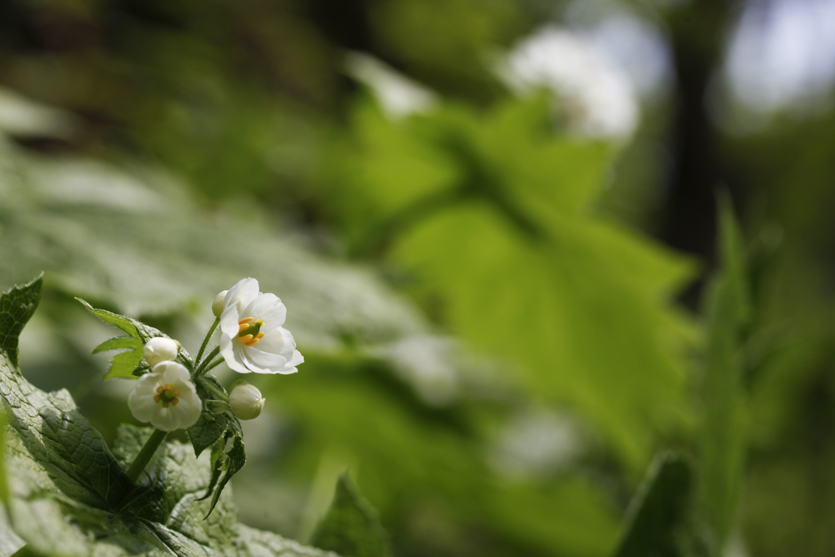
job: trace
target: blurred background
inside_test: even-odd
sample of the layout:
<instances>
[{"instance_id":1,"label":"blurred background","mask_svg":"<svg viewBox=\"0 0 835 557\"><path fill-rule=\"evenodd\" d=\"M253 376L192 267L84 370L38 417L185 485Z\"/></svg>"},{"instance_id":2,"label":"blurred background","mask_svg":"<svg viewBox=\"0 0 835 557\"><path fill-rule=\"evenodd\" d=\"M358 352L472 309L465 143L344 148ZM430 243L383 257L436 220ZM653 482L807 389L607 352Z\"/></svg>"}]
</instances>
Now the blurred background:
<instances>
[{"instance_id":1,"label":"blurred background","mask_svg":"<svg viewBox=\"0 0 835 557\"><path fill-rule=\"evenodd\" d=\"M306 542L329 503L336 477L348 467L390 534L396 556L605 556L617 548L630 502L657 450L675 448L699 464L704 486L721 476L721 495L699 495L713 554L748 556L835 554L835 322L835 0L284 0L268 1L4 0L0 4L0 288L46 273L42 304L21 338L21 368L42 389L68 388L95 425L112 440L117 422L133 422L125 403L131 381L102 381L107 358L87 354L111 332L87 315L73 297L145 320L195 350L212 321L210 305L216 293L251 275L288 306L288 325L306 359L297 375L256 377L268 410L245 426L249 462L232 483L242 522ZM744 236L748 315L732 353L739 380L722 403L740 427L717 442L716 396L705 376L717 323L706 284L721 265L717 250L717 195L731 198ZM222 366L217 373L228 386L234 375Z\"/></svg>"}]
</instances>

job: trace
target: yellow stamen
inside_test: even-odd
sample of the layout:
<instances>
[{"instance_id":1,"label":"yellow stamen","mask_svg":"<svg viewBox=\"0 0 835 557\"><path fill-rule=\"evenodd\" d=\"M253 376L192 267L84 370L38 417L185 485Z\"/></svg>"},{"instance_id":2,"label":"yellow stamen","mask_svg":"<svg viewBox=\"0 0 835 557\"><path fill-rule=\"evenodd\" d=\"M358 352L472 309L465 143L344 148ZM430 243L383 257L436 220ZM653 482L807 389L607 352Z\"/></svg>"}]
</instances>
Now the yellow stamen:
<instances>
[{"instance_id":1,"label":"yellow stamen","mask_svg":"<svg viewBox=\"0 0 835 557\"><path fill-rule=\"evenodd\" d=\"M175 397L178 397L180 394L179 390L175 388L174 390L173 388L173 393Z\"/></svg>"},{"instance_id":2,"label":"yellow stamen","mask_svg":"<svg viewBox=\"0 0 835 557\"><path fill-rule=\"evenodd\" d=\"M249 334L248 334L238 338L239 342L246 345L247 344L253 340L253 335Z\"/></svg>"},{"instance_id":3,"label":"yellow stamen","mask_svg":"<svg viewBox=\"0 0 835 557\"><path fill-rule=\"evenodd\" d=\"M173 386L170 384L165 384L165 389L166 391L170 391L173 390Z\"/></svg>"},{"instance_id":4,"label":"yellow stamen","mask_svg":"<svg viewBox=\"0 0 835 557\"><path fill-rule=\"evenodd\" d=\"M164 389L162 386L159 386L156 390L157 393L162 393Z\"/></svg>"},{"instance_id":5,"label":"yellow stamen","mask_svg":"<svg viewBox=\"0 0 835 557\"><path fill-rule=\"evenodd\" d=\"M169 402L162 402L162 407L164 408L168 408L170 404Z\"/></svg>"},{"instance_id":6,"label":"yellow stamen","mask_svg":"<svg viewBox=\"0 0 835 557\"><path fill-rule=\"evenodd\" d=\"M154 396L155 403L156 402L160 402L161 398L162 397L158 394Z\"/></svg>"},{"instance_id":7,"label":"yellow stamen","mask_svg":"<svg viewBox=\"0 0 835 557\"><path fill-rule=\"evenodd\" d=\"M246 324L252 322L250 321L254 321L254 318L252 317L246 317L248 318L241 319L239 322L239 324Z\"/></svg>"},{"instance_id":8,"label":"yellow stamen","mask_svg":"<svg viewBox=\"0 0 835 557\"><path fill-rule=\"evenodd\" d=\"M172 405L174 405L178 404L179 400L178 398L174 398L171 402Z\"/></svg>"}]
</instances>

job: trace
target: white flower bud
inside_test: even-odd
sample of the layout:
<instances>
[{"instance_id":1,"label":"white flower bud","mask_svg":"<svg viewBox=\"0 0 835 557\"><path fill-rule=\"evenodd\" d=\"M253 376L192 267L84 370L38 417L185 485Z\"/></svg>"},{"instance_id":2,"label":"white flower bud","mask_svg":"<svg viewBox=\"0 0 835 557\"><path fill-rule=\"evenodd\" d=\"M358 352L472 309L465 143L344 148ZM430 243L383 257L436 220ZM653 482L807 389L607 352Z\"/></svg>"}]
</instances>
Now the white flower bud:
<instances>
[{"instance_id":1,"label":"white flower bud","mask_svg":"<svg viewBox=\"0 0 835 557\"><path fill-rule=\"evenodd\" d=\"M212 312L216 317L220 317L224 309L225 298L229 290L224 290L217 295L212 305Z\"/></svg>"},{"instance_id":2,"label":"white flower bud","mask_svg":"<svg viewBox=\"0 0 835 557\"><path fill-rule=\"evenodd\" d=\"M180 346L178 342L172 339L164 337L156 337L149 340L145 345L143 351L144 358L152 368L162 361L167 361L174 360L177 356Z\"/></svg>"},{"instance_id":3,"label":"white flower bud","mask_svg":"<svg viewBox=\"0 0 835 557\"><path fill-rule=\"evenodd\" d=\"M261 395L260 390L252 385L244 382L240 382L231 389L229 397L229 405L234 415L240 419L244 420L253 419L259 416L263 408L265 400Z\"/></svg>"}]
</instances>

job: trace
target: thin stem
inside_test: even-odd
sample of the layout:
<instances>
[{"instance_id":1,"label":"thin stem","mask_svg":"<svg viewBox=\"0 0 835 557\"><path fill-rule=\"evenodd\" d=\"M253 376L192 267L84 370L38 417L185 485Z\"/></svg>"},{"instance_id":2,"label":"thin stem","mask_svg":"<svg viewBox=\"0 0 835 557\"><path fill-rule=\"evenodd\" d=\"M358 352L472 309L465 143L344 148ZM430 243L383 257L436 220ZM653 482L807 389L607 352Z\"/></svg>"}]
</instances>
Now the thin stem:
<instances>
[{"instance_id":1,"label":"thin stem","mask_svg":"<svg viewBox=\"0 0 835 557\"><path fill-rule=\"evenodd\" d=\"M130 467L127 471L127 475L131 481L135 483L161 444L168 432L159 429L155 429L132 463Z\"/></svg>"},{"instance_id":2,"label":"thin stem","mask_svg":"<svg viewBox=\"0 0 835 557\"><path fill-rule=\"evenodd\" d=\"M229 402L228 396L222 391L213 386L209 381L201 381L201 386L211 392L225 402Z\"/></svg>"},{"instance_id":3,"label":"thin stem","mask_svg":"<svg viewBox=\"0 0 835 557\"><path fill-rule=\"evenodd\" d=\"M220 364L224 362L224 359L225 358L221 357L216 360L207 366L205 368L202 372L204 375L210 371L212 369L216 367Z\"/></svg>"},{"instance_id":4,"label":"thin stem","mask_svg":"<svg viewBox=\"0 0 835 557\"><path fill-rule=\"evenodd\" d=\"M205 350L212 335L220 322L220 318L217 317L208 332L197 355L195 362L199 364L202 356Z\"/></svg>"},{"instance_id":5,"label":"thin stem","mask_svg":"<svg viewBox=\"0 0 835 557\"><path fill-rule=\"evenodd\" d=\"M206 367L207 363L211 361L214 357L218 355L221 347L215 347L197 368L192 376L196 377L204 373L204 368Z\"/></svg>"}]
</instances>

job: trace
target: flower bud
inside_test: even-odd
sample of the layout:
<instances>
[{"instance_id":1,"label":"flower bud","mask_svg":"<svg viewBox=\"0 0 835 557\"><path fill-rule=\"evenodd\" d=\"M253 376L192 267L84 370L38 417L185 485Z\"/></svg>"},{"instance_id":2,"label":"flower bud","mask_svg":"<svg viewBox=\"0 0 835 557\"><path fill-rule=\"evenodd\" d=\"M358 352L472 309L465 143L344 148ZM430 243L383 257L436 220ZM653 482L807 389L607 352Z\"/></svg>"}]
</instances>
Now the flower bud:
<instances>
[{"instance_id":1,"label":"flower bud","mask_svg":"<svg viewBox=\"0 0 835 557\"><path fill-rule=\"evenodd\" d=\"M226 295L228 292L228 290L224 290L217 295L212 305L212 312L216 317L220 317L224 309L224 304Z\"/></svg>"},{"instance_id":2,"label":"flower bud","mask_svg":"<svg viewBox=\"0 0 835 557\"><path fill-rule=\"evenodd\" d=\"M180 346L178 342L172 339L164 337L156 337L149 340L145 345L143 351L144 358L152 368L161 362L165 361L174 360L177 356Z\"/></svg>"},{"instance_id":3,"label":"flower bud","mask_svg":"<svg viewBox=\"0 0 835 557\"><path fill-rule=\"evenodd\" d=\"M243 382L238 382L232 389L229 396L229 405L234 415L240 419L244 420L253 419L259 416L262 410L265 400L261 395L260 390L253 385Z\"/></svg>"}]
</instances>

